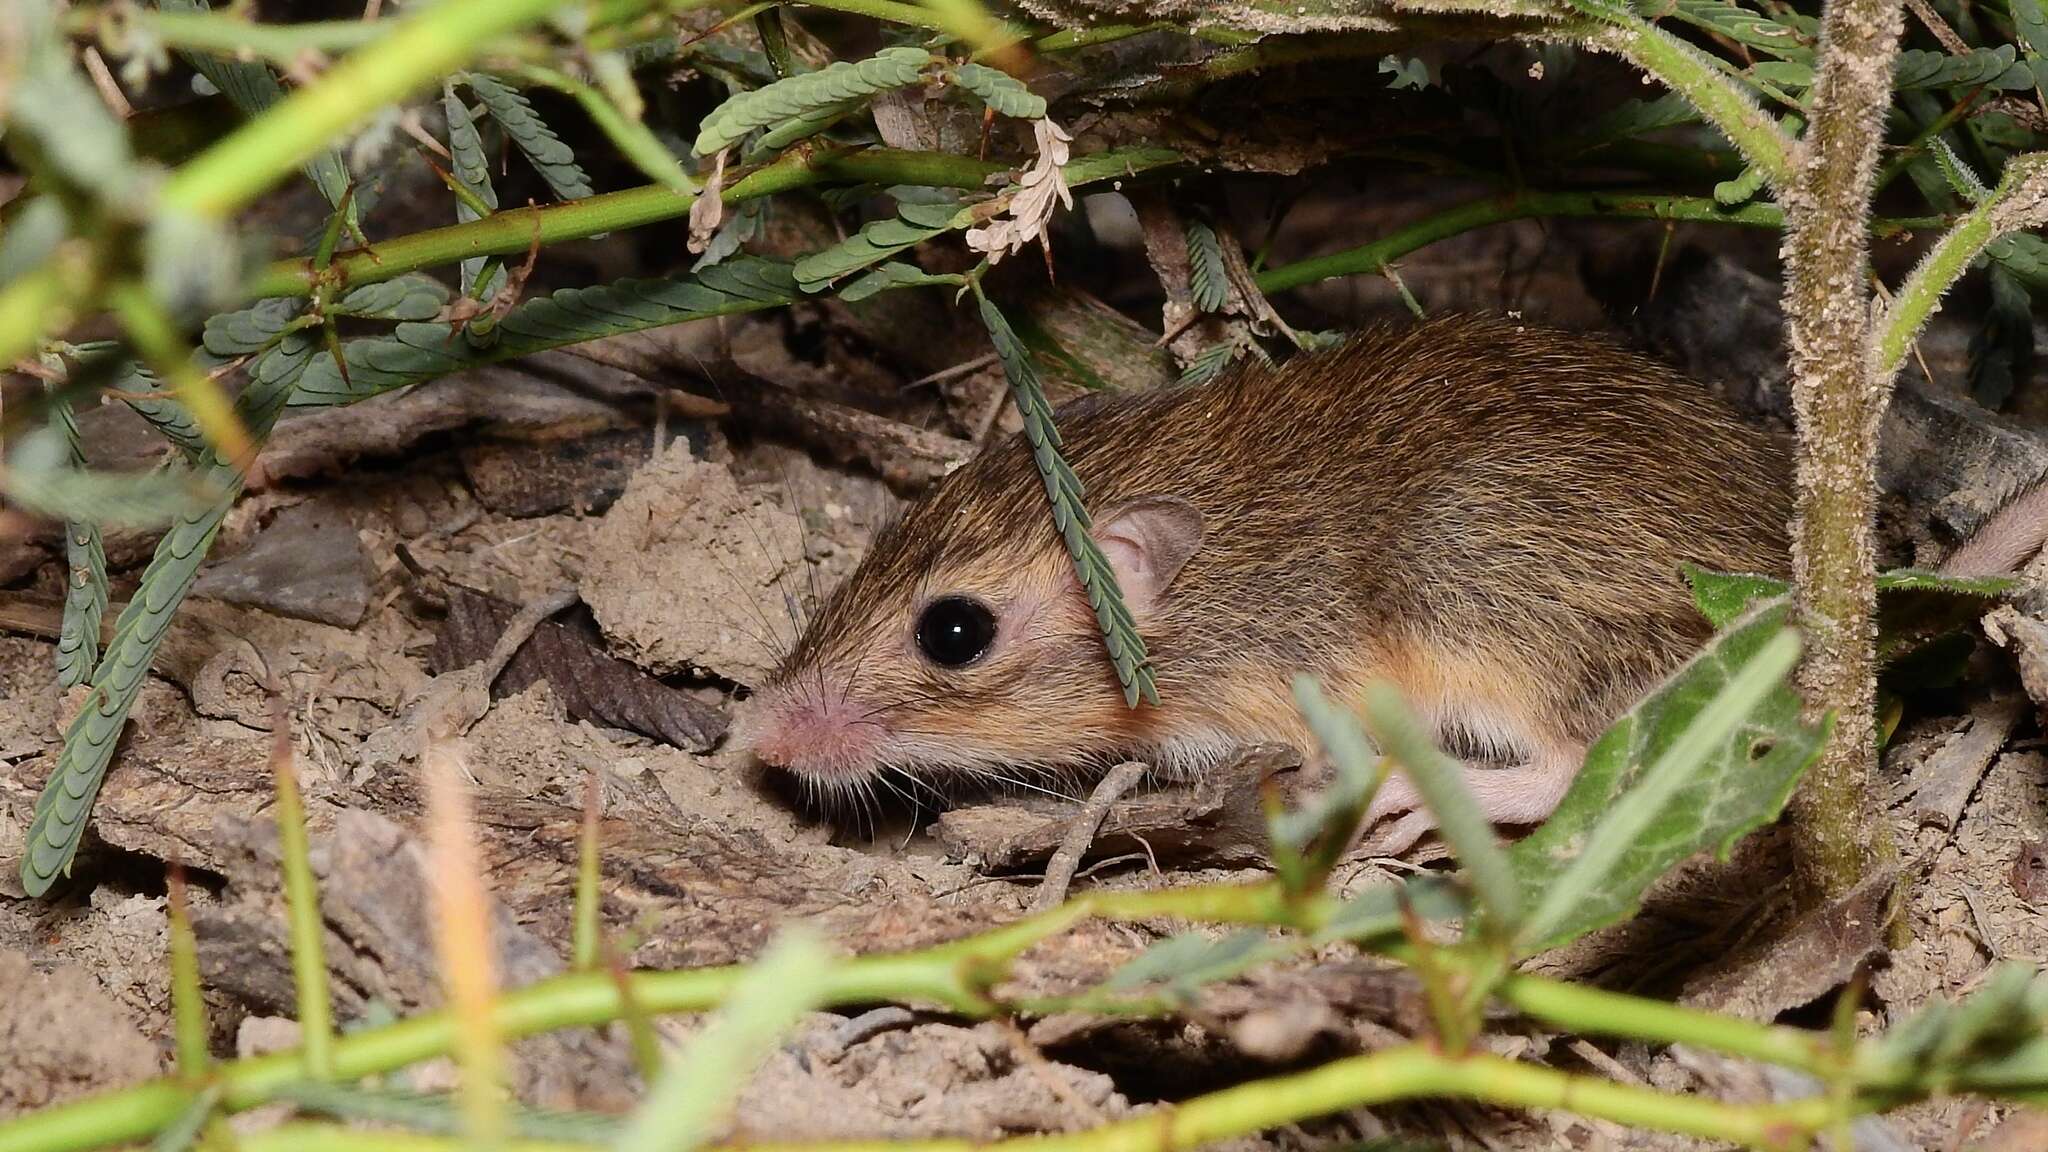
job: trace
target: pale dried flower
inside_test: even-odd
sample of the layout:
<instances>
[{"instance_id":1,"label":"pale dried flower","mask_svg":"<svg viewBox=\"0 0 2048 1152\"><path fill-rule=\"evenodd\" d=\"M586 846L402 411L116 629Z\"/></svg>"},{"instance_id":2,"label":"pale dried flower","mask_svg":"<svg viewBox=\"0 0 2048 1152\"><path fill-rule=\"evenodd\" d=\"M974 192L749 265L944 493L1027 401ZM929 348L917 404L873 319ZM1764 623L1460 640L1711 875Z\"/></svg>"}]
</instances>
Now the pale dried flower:
<instances>
[{"instance_id":1,"label":"pale dried flower","mask_svg":"<svg viewBox=\"0 0 2048 1152\"><path fill-rule=\"evenodd\" d=\"M984 226L968 230L965 239L970 249L986 254L992 265L1043 235L1057 207L1072 208L1073 200L1062 171L1069 158L1071 136L1049 118L1033 122L1038 152L1037 158L1023 174L1003 213Z\"/></svg>"},{"instance_id":2,"label":"pale dried flower","mask_svg":"<svg viewBox=\"0 0 2048 1152\"><path fill-rule=\"evenodd\" d=\"M722 149L713 157L712 170L697 198L691 206L688 218L689 229L687 247L691 254L700 254L704 251L724 220L724 207L722 197L722 183L729 150Z\"/></svg>"}]
</instances>

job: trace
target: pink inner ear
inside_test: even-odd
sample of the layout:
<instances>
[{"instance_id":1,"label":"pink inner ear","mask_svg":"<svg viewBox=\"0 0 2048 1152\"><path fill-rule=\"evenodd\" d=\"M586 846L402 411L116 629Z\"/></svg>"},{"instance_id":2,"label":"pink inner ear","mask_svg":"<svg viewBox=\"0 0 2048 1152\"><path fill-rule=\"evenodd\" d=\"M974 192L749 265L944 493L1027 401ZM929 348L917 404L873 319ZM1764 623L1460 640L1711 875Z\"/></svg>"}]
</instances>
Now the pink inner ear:
<instances>
[{"instance_id":1,"label":"pink inner ear","mask_svg":"<svg viewBox=\"0 0 2048 1152\"><path fill-rule=\"evenodd\" d=\"M1094 534L1133 613L1142 613L1157 605L1189 559L1200 546L1205 533L1201 514L1193 505L1174 497L1146 496L1122 504L1097 524Z\"/></svg>"}]
</instances>

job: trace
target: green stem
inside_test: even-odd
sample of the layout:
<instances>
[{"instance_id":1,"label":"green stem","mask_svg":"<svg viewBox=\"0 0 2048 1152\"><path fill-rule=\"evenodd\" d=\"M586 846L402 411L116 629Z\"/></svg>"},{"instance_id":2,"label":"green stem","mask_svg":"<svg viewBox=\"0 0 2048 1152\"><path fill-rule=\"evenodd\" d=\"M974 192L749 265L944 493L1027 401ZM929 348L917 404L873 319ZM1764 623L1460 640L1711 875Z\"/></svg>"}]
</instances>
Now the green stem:
<instances>
[{"instance_id":1,"label":"green stem","mask_svg":"<svg viewBox=\"0 0 2048 1152\"><path fill-rule=\"evenodd\" d=\"M354 50L379 40L392 30L390 22L351 20L310 21L290 24L268 24L226 12L176 12L135 5L112 11L77 7L64 15L66 31L74 37L98 37L104 45L118 50L125 38L137 32L166 47L240 59L252 54L287 66L303 59L308 52L339 53Z\"/></svg>"},{"instance_id":2,"label":"green stem","mask_svg":"<svg viewBox=\"0 0 2048 1152\"><path fill-rule=\"evenodd\" d=\"M369 47L350 54L312 85L301 88L173 173L162 189L160 209L224 217L259 194L383 106L398 103L435 78L456 71L474 58L491 40L544 19L559 6L559 0L445 0L392 21L390 33Z\"/></svg>"},{"instance_id":3,"label":"green stem","mask_svg":"<svg viewBox=\"0 0 2048 1152\"><path fill-rule=\"evenodd\" d=\"M1268 884L1099 894L966 940L914 953L862 957L836 967L819 1001L826 1006L894 1001L922 1002L965 1015L988 1016L999 1008L985 993L1016 954L1094 914L1128 921L1164 916L1253 924L1287 924L1302 916L1318 922L1332 911L1327 904L1291 905L1276 886ZM195 1091L171 1077L127 1089L58 1105L0 1124L0 1152L62 1152L145 1140L184 1113ZM501 1040L567 1028L599 1026L620 1019L626 1008L612 972L600 970L570 973L503 995L495 1004L494 1023ZM444 1010L337 1037L332 1050L334 1077L344 1081L386 1072L449 1054L456 1041L457 1021ZM721 1004L745 968L729 967L673 972L639 972L627 978L636 1008L654 1015L701 1011ZM222 1109L239 1112L271 1101L282 1088L305 1079L303 1056L295 1050L220 1065L212 1082L222 1087Z\"/></svg>"},{"instance_id":4,"label":"green stem","mask_svg":"<svg viewBox=\"0 0 2048 1152\"><path fill-rule=\"evenodd\" d=\"M331 1079L334 1071L332 1009L317 886L311 865L303 799L294 768L288 711L280 705L273 712L273 722L279 726L272 761L277 794L277 818L304 1074L313 1080Z\"/></svg>"},{"instance_id":5,"label":"green stem","mask_svg":"<svg viewBox=\"0 0 2048 1152\"><path fill-rule=\"evenodd\" d=\"M502 210L488 218L404 236L367 248L336 253L328 277L334 287L362 285L476 256L524 254L537 238L545 245L687 216L694 198L652 184L552 206ZM981 189L989 176L1007 169L1001 164L939 152L911 152L877 148L854 151L799 148L739 180L725 189L724 198L730 204L824 183L898 183L961 189ZM1131 149L1076 158L1066 169L1070 185L1078 187L1179 163L1179 154L1159 149ZM306 296L323 280L311 261L303 259L275 263L243 288L249 298Z\"/></svg>"},{"instance_id":6,"label":"green stem","mask_svg":"<svg viewBox=\"0 0 2048 1152\"><path fill-rule=\"evenodd\" d=\"M1985 248L2007 232L2038 224L2048 205L2048 154L2037 153L2009 160L1999 188L1956 223L1923 258L1897 292L1884 315L1878 346L1880 374L1888 381L1945 294Z\"/></svg>"},{"instance_id":7,"label":"green stem","mask_svg":"<svg viewBox=\"0 0 2048 1152\"><path fill-rule=\"evenodd\" d=\"M1485 1057L1458 1060L1415 1049L1385 1064L1371 1056L1189 1102L1175 1112L1175 1134L1195 1103L1203 1139L1219 1139L1240 1122L1266 1126L1332 1110L1417 1095L1447 1095L1534 1107L1557 1107L1646 1127L1743 1139L1746 1133L1809 1131L1826 1117L1826 1101L1806 1101L1758 1111L1653 1093ZM1286 928L1313 935L1342 908L1332 899L1290 897L1276 882L1103 893L967 939L917 952L856 958L834 969L818 1002L827 1006L885 1002L923 1003L973 1018L1017 1010L987 995L1017 955L1093 916L1127 923L1162 918ZM1499 998L1531 1017L1570 1031L1665 1043L1684 1043L1826 1076L1843 1064L1825 1035L1752 1022L1525 974L1510 974L1496 985ZM495 1029L506 1040L559 1029L604 1025L633 1010L662 1015L707 1010L725 1000L744 968L622 974L606 970L573 972L505 995L495 1004ZM0 1125L0 1152L67 1152L147 1139L185 1114L201 1087L169 1077L51 1108ZM455 1041L456 1021L443 1011L337 1037L333 1051L335 1076L350 1081L446 1055ZM236 1112L267 1103L305 1077L300 1053L286 1052L221 1065L207 1083L220 1090L223 1109ZM1871 1063L1851 1061L1867 1108L1874 1088L1888 1104L1909 1099L1927 1090ZM1130 1148L1122 1134L1070 1145L1078 1150ZM1395 1072L1413 1079L1381 1096L1373 1085ZM1292 1100L1280 1112L1262 1111L1264 1098ZM2015 1083L2005 1089L2024 1094L2031 1086Z\"/></svg>"},{"instance_id":8,"label":"green stem","mask_svg":"<svg viewBox=\"0 0 2048 1152\"><path fill-rule=\"evenodd\" d=\"M1271 268L1255 278L1260 291L1274 293L1333 277L1366 273L1377 274L1388 264L1427 245L1487 225L1534 217L1600 217L1721 222L1773 228L1782 225L1782 212L1774 205L1759 202L1726 211L1709 198L1626 193L1529 191L1478 200L1429 216L1368 244Z\"/></svg>"},{"instance_id":9,"label":"green stem","mask_svg":"<svg viewBox=\"0 0 2048 1152\"><path fill-rule=\"evenodd\" d=\"M1685 1044L1817 1074L1832 1064L1830 1040L1824 1035L1776 1025L1771 1025L1596 988L1516 973L1506 977L1495 987L1496 996L1526 1015L1574 1033L1627 1038L1665 1044Z\"/></svg>"},{"instance_id":10,"label":"green stem","mask_svg":"<svg viewBox=\"0 0 2048 1152\"><path fill-rule=\"evenodd\" d=\"M1779 1104L1737 1105L1694 1095L1673 1095L1487 1054L1445 1055L1418 1044L1330 1062L1307 1072L1271 1077L1189 1099L1152 1112L1081 1131L1023 1136L994 1142L958 1139L724 1145L727 1152L1176 1152L1352 1109L1423 1098L1456 1098L1509 1106L1556 1109L1636 1127L1768 1147L1788 1146L1795 1136L1816 1132L1831 1119L1829 1102L1815 1098ZM243 1152L356 1152L363 1134L337 1126L292 1125L240 1138ZM399 1152L455 1152L463 1145L449 1137L379 1133L380 1146ZM521 1142L506 1147L531 1152L588 1146Z\"/></svg>"},{"instance_id":11,"label":"green stem","mask_svg":"<svg viewBox=\"0 0 2048 1152\"><path fill-rule=\"evenodd\" d=\"M1897 855L1877 786L1875 523L1878 433L1889 397L1889 379L1877 374L1867 220L1878 165L1885 111L1892 103L1891 74L1904 19L1902 0L1831 0L1822 11L1821 46L1797 168L1779 192L1787 211L1783 304L1798 439L1793 562L1799 617L1807 654L1798 676L1809 724L1833 714L1833 736L1794 794L1791 825L1798 871L1810 899L1836 900Z\"/></svg>"},{"instance_id":12,"label":"green stem","mask_svg":"<svg viewBox=\"0 0 2048 1152\"><path fill-rule=\"evenodd\" d=\"M1706 197L1613 191L1524 191L1470 202L1427 217L1368 244L1266 269L1255 278L1263 292L1275 293L1333 277L1381 273L1387 265L1430 244L1491 224L1541 217L1637 219L1729 224L1766 228L1783 227L1783 213L1775 204L1755 201L1731 210ZM1879 218L1871 222L1872 235L1883 237L1945 227L1953 222L1945 216Z\"/></svg>"},{"instance_id":13,"label":"green stem","mask_svg":"<svg viewBox=\"0 0 2048 1152\"><path fill-rule=\"evenodd\" d=\"M183 869L172 864L168 887L168 940L172 1009L178 1074L192 1083L201 1082L211 1063L208 1045L208 1030L195 937L189 917Z\"/></svg>"}]
</instances>

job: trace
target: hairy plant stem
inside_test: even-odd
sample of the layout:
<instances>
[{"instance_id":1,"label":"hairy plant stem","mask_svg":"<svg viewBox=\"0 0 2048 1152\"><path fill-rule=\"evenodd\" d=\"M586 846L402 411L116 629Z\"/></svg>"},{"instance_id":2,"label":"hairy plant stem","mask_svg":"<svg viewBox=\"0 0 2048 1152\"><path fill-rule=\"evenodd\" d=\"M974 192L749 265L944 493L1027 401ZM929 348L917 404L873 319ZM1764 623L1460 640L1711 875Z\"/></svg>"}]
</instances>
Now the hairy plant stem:
<instances>
[{"instance_id":1,"label":"hairy plant stem","mask_svg":"<svg viewBox=\"0 0 2048 1152\"><path fill-rule=\"evenodd\" d=\"M1987 247L2006 233L2048 223L2048 154L2036 153L2010 159L1997 190L1963 217L1929 250L1894 296L1882 317L1884 325L1879 337L1877 370L1888 386L1914 339L1939 305L1939 301Z\"/></svg>"},{"instance_id":2,"label":"hairy plant stem","mask_svg":"<svg viewBox=\"0 0 2048 1152\"><path fill-rule=\"evenodd\" d=\"M1800 873L1810 893L1822 899L1845 893L1895 852L1872 781L1877 744L1875 721L1875 555L1873 541L1877 432L1888 401L1889 375L1881 370L1873 331L1866 222L1903 16L1901 0L1830 0L1823 13L1818 65L1807 128L1779 197L1786 210L1784 302L1799 443L1793 568L1808 654L1799 674L1809 721L1834 713L1835 733L1792 802Z\"/></svg>"},{"instance_id":3,"label":"hairy plant stem","mask_svg":"<svg viewBox=\"0 0 2048 1152\"><path fill-rule=\"evenodd\" d=\"M1758 169L1773 187L1783 188L1792 170L1788 159L1792 144L1773 117L1763 110L1741 85L1721 72L1712 58L1652 24L1630 14L1617 14L1619 19L1583 36L1585 45L1623 57L1687 99L1711 123Z\"/></svg>"}]
</instances>

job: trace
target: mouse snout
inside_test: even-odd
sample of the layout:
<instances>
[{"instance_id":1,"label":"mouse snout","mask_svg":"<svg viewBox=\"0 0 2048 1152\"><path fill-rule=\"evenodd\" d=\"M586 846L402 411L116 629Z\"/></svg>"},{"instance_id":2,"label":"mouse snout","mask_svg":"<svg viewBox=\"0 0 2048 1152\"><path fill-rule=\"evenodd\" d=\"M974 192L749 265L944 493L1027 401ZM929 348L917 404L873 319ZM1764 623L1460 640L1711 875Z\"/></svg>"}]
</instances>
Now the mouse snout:
<instances>
[{"instance_id":1,"label":"mouse snout","mask_svg":"<svg viewBox=\"0 0 2048 1152\"><path fill-rule=\"evenodd\" d=\"M732 729L735 741L767 765L818 780L840 780L864 775L872 769L875 754L887 733L856 701L813 685L787 684L764 689L742 704L735 715Z\"/></svg>"}]
</instances>

